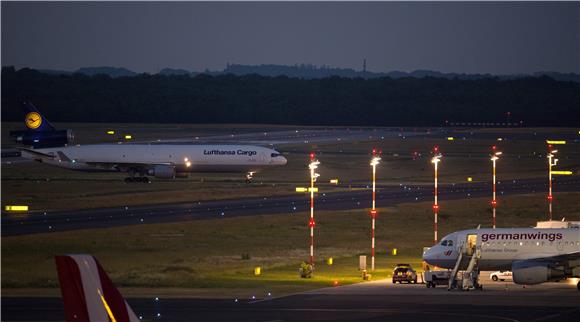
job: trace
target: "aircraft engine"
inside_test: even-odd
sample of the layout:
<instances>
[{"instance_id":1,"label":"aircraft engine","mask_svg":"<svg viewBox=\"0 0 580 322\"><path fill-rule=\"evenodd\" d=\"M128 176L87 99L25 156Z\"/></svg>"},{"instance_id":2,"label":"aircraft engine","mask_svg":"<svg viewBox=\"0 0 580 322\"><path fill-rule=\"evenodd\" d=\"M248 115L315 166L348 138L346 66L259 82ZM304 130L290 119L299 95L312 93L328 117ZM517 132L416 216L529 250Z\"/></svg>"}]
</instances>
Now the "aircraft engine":
<instances>
[{"instance_id":1,"label":"aircraft engine","mask_svg":"<svg viewBox=\"0 0 580 322\"><path fill-rule=\"evenodd\" d=\"M529 261L523 260L525 261L517 261L512 264L512 269L513 279L515 283L529 285L538 284L550 281L557 281L563 279L565 276L565 271L552 268L548 263Z\"/></svg>"},{"instance_id":2,"label":"aircraft engine","mask_svg":"<svg viewBox=\"0 0 580 322\"><path fill-rule=\"evenodd\" d=\"M155 165L153 169L149 170L148 174L153 176L157 178L166 179L172 179L176 177L176 175L175 166L165 165Z\"/></svg>"}]
</instances>

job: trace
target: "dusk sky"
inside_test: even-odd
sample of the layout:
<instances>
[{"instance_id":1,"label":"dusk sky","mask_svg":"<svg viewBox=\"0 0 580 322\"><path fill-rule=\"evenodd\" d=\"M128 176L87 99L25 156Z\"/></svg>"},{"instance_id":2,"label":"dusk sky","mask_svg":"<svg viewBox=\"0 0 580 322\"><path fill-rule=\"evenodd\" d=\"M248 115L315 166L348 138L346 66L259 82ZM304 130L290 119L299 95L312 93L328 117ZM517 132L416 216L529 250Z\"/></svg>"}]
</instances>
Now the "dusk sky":
<instances>
[{"instance_id":1,"label":"dusk sky","mask_svg":"<svg viewBox=\"0 0 580 322\"><path fill-rule=\"evenodd\" d=\"M367 69L373 71L429 69L446 72L507 74L543 71L580 72L580 3L414 3L292 2L274 3L191 2L155 3L148 2L44 3L2 2L2 64L43 69L74 70L80 67L97 66L125 67L135 71L155 73L166 67L194 70L222 70L228 63L249 64L313 64L347 68L362 69L363 58L367 58Z\"/></svg>"}]
</instances>

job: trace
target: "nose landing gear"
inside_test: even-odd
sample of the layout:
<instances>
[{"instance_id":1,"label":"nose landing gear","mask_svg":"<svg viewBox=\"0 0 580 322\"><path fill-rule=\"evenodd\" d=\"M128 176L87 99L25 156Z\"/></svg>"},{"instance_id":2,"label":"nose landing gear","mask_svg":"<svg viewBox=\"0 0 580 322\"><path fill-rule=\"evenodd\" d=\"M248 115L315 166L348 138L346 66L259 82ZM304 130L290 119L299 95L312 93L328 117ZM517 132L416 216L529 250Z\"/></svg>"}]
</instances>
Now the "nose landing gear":
<instances>
[{"instance_id":1,"label":"nose landing gear","mask_svg":"<svg viewBox=\"0 0 580 322\"><path fill-rule=\"evenodd\" d=\"M251 171L253 172L248 172L246 176L246 183L248 184L252 182L253 176L255 172Z\"/></svg>"}]
</instances>

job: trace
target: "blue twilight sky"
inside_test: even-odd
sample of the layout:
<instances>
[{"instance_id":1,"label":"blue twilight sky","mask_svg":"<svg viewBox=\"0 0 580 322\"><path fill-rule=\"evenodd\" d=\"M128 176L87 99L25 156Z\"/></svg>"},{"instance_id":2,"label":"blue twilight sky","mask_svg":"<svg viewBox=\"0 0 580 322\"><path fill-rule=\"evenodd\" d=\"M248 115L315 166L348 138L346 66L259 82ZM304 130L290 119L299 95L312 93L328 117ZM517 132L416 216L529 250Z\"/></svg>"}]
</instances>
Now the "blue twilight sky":
<instances>
[{"instance_id":1,"label":"blue twilight sky","mask_svg":"<svg viewBox=\"0 0 580 322\"><path fill-rule=\"evenodd\" d=\"M447 72L509 74L541 71L580 72L580 2L555 3L539 2L448 2L444 3L390 2L171 2L1 2L2 34L1 53L2 65L50 69L74 70L80 67L95 66L125 67L138 72L156 72L166 67L194 70L222 70L227 63L252 64L283 64L290 65L306 63L361 69L363 58L367 59L367 70L379 71L428 69Z\"/></svg>"}]
</instances>

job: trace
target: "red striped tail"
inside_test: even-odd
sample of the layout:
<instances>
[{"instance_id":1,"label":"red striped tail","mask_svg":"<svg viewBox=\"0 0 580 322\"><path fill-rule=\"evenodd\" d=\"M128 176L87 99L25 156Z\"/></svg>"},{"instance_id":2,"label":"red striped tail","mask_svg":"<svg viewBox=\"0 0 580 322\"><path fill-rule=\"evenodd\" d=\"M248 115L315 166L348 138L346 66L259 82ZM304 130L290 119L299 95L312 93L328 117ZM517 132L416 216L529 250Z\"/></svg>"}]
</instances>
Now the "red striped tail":
<instances>
[{"instance_id":1,"label":"red striped tail","mask_svg":"<svg viewBox=\"0 0 580 322\"><path fill-rule=\"evenodd\" d=\"M106 273L96 259L90 255L62 255L55 258L60 283L66 318L67 321L106 322L136 322L140 321L111 281Z\"/></svg>"}]
</instances>

